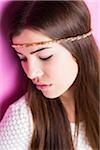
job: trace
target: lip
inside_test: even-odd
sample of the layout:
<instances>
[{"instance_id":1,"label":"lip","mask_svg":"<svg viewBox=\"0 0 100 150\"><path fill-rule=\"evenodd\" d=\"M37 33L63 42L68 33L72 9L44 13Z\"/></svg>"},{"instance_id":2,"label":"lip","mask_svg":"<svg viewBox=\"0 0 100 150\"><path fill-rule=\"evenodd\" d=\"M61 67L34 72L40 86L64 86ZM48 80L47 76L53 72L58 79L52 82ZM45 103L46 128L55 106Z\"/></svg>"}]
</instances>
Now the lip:
<instances>
[{"instance_id":1,"label":"lip","mask_svg":"<svg viewBox=\"0 0 100 150\"><path fill-rule=\"evenodd\" d=\"M48 84L41 84L37 85L36 83L36 88L40 90L46 89L50 87L52 84L46 85Z\"/></svg>"},{"instance_id":2,"label":"lip","mask_svg":"<svg viewBox=\"0 0 100 150\"><path fill-rule=\"evenodd\" d=\"M38 86L50 86L52 84L35 84Z\"/></svg>"}]
</instances>

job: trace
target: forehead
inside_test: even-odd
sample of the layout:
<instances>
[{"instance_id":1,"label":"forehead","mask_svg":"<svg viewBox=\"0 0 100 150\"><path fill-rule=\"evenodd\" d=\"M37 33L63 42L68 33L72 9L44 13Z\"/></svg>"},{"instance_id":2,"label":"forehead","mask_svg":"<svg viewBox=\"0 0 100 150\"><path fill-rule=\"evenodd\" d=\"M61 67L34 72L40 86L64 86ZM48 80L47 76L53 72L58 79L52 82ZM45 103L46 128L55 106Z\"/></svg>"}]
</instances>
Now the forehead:
<instances>
[{"instance_id":1,"label":"forehead","mask_svg":"<svg viewBox=\"0 0 100 150\"><path fill-rule=\"evenodd\" d=\"M27 43L25 44L30 43L36 43L46 41L53 40L51 39L42 33L38 31L35 30L25 29L19 34L21 35L14 36L12 39L13 44L23 44Z\"/></svg>"},{"instance_id":2,"label":"forehead","mask_svg":"<svg viewBox=\"0 0 100 150\"><path fill-rule=\"evenodd\" d=\"M25 29L20 33L22 34L13 37L12 39L13 45L11 46L17 51L23 52L24 49L26 51L27 49L27 52L32 52L30 51L37 50L39 48L41 48L41 46L44 47L49 46L53 48L52 50L54 50L58 52L59 52L60 49L60 53L62 48L65 49L65 48L58 43L56 42L52 42L53 40L44 34L40 32L35 30ZM36 43L40 43L43 42L46 44L36 44L36 46L31 46L25 47L27 46L23 47L24 43L25 45L29 45L33 43L33 44ZM16 46L17 44L17 47L13 47L14 46Z\"/></svg>"}]
</instances>

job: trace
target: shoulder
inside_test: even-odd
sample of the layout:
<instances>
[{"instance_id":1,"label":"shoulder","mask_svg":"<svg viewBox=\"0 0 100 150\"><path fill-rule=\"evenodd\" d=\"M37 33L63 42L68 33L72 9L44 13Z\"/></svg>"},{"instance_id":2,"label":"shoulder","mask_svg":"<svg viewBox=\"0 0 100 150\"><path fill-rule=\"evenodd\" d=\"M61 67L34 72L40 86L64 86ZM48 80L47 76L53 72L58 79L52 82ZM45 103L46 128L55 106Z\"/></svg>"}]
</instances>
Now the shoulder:
<instances>
[{"instance_id":1,"label":"shoulder","mask_svg":"<svg viewBox=\"0 0 100 150\"><path fill-rule=\"evenodd\" d=\"M25 98L25 95L22 96L22 97L15 102L9 106L0 124L0 145L2 148L2 149L6 148L10 149L15 146L17 145L15 144L19 145L19 150L20 150L20 148L26 149L26 148L30 142L32 136L33 130L33 123L31 111L27 104L27 102ZM10 147L7 147L8 146Z\"/></svg>"},{"instance_id":2,"label":"shoulder","mask_svg":"<svg viewBox=\"0 0 100 150\"><path fill-rule=\"evenodd\" d=\"M24 106L26 106L26 102L27 104L26 99L24 94L23 96L19 98L19 99L9 106L9 107L17 109L21 108L19 109L21 109L22 104Z\"/></svg>"},{"instance_id":3,"label":"shoulder","mask_svg":"<svg viewBox=\"0 0 100 150\"><path fill-rule=\"evenodd\" d=\"M28 105L24 94L23 96L16 101L8 107L8 108L5 114L3 119L4 121L4 118L11 116L12 117L16 118L16 117L19 117L20 120L20 117L24 117L25 115L26 118L30 118L31 114L31 111ZM17 119L18 122L18 118Z\"/></svg>"},{"instance_id":4,"label":"shoulder","mask_svg":"<svg viewBox=\"0 0 100 150\"><path fill-rule=\"evenodd\" d=\"M24 94L21 98L20 98L15 102L9 106L1 122L3 122L5 120L6 121L7 120L8 122L9 119L13 121L15 120L18 124L19 121L21 121L21 122L25 120L26 123L27 119L29 121L30 120L31 121L32 120L32 116L31 111L28 105Z\"/></svg>"},{"instance_id":5,"label":"shoulder","mask_svg":"<svg viewBox=\"0 0 100 150\"><path fill-rule=\"evenodd\" d=\"M24 94L22 97L17 100L17 101L10 105L7 111L9 110L13 113L15 114L19 114L19 116L23 114L23 115L27 115L28 112L30 112L30 110L27 104L27 102ZM22 112L23 112L23 113L22 114Z\"/></svg>"}]
</instances>

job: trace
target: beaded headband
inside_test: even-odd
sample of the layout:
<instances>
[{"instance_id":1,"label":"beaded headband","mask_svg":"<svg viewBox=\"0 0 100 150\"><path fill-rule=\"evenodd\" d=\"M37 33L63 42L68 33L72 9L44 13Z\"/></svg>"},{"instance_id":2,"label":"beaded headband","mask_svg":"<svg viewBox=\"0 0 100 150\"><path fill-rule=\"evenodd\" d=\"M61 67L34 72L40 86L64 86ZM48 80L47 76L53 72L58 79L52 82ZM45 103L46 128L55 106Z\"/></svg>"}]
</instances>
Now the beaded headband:
<instances>
[{"instance_id":1,"label":"beaded headband","mask_svg":"<svg viewBox=\"0 0 100 150\"><path fill-rule=\"evenodd\" d=\"M21 44L17 44L11 45L11 47L16 48L23 48L31 46L41 45L46 44L50 44L54 42L58 42L57 43L64 41L73 41L71 42L75 41L86 38L87 37L91 35L92 33L91 29L90 31L84 34L73 37L65 38L54 40L45 41L39 42L29 43Z\"/></svg>"}]
</instances>

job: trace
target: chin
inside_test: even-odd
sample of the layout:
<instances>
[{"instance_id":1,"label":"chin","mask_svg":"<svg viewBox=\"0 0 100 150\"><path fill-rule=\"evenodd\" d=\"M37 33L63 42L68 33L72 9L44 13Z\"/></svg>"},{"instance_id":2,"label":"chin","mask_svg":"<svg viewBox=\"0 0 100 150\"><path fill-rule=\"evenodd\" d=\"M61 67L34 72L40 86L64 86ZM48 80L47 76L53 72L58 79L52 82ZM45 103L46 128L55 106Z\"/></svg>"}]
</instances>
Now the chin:
<instances>
[{"instance_id":1,"label":"chin","mask_svg":"<svg viewBox=\"0 0 100 150\"><path fill-rule=\"evenodd\" d=\"M41 91L44 96L45 97L50 99L54 99L57 98L61 96L68 90L69 86L66 87L66 85L63 89L60 85L59 89L58 87L54 87L53 89L47 90L43 90Z\"/></svg>"},{"instance_id":2,"label":"chin","mask_svg":"<svg viewBox=\"0 0 100 150\"><path fill-rule=\"evenodd\" d=\"M49 93L43 93L43 95L47 98L51 99L51 100L59 97L64 93L58 93L60 94L56 93L57 94Z\"/></svg>"}]
</instances>

